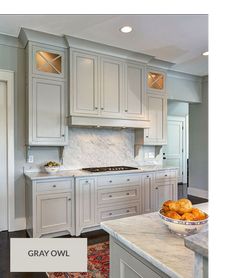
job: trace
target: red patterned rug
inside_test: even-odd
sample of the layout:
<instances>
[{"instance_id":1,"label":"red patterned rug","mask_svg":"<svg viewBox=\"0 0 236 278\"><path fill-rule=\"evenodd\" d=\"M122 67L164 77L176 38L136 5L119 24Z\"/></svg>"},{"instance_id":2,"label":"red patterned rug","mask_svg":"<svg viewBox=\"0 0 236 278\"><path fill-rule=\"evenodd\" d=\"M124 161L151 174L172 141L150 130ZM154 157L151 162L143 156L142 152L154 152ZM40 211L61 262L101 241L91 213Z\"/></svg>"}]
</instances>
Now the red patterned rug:
<instances>
[{"instance_id":1,"label":"red patterned rug","mask_svg":"<svg viewBox=\"0 0 236 278\"><path fill-rule=\"evenodd\" d=\"M47 273L48 277L51 278L109 278L109 243L108 241L106 242L92 245L88 246L88 272L78 272L80 273L73 272L69 273L65 272L51 272Z\"/></svg>"}]
</instances>

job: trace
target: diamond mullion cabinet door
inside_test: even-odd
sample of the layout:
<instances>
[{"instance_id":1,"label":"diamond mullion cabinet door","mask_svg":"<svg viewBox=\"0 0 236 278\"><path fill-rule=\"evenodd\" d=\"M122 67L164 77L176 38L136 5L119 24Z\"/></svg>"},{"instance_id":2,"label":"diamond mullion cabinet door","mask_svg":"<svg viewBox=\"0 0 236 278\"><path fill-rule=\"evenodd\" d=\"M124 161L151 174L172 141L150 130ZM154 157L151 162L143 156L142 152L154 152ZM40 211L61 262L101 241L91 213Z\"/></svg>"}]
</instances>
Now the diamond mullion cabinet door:
<instances>
[{"instance_id":1,"label":"diamond mullion cabinet door","mask_svg":"<svg viewBox=\"0 0 236 278\"><path fill-rule=\"evenodd\" d=\"M164 71L160 71L157 69L148 67L146 70L146 90L151 92L154 93L162 93L166 94L166 74Z\"/></svg>"},{"instance_id":2,"label":"diamond mullion cabinet door","mask_svg":"<svg viewBox=\"0 0 236 278\"><path fill-rule=\"evenodd\" d=\"M70 116L94 116L99 115L100 111L99 102L99 94L98 71L98 56L88 53L84 52L80 52L76 50L70 49Z\"/></svg>"},{"instance_id":3,"label":"diamond mullion cabinet door","mask_svg":"<svg viewBox=\"0 0 236 278\"><path fill-rule=\"evenodd\" d=\"M124 113L124 117L129 119L144 119L145 117L145 104L144 83L145 77L144 72L145 74L144 66L139 64L131 63L126 63L125 66L125 85L124 96L125 102Z\"/></svg>"},{"instance_id":4,"label":"diamond mullion cabinet door","mask_svg":"<svg viewBox=\"0 0 236 278\"><path fill-rule=\"evenodd\" d=\"M154 176L153 173L146 173L142 175L142 213L148 213L152 212L152 188L154 180Z\"/></svg>"},{"instance_id":5,"label":"diamond mullion cabinet door","mask_svg":"<svg viewBox=\"0 0 236 278\"><path fill-rule=\"evenodd\" d=\"M93 177L93 179L89 178L76 178L76 214L75 212L76 218L76 236L79 236L84 228L88 228L96 225L95 214L96 203L95 192L95 185L96 181Z\"/></svg>"},{"instance_id":6,"label":"diamond mullion cabinet door","mask_svg":"<svg viewBox=\"0 0 236 278\"><path fill-rule=\"evenodd\" d=\"M29 86L28 105L29 105L28 118L28 144L34 146L40 145L53 146L62 146L67 144L67 132L65 108L65 90L64 81L47 79L41 78L32 78L32 91Z\"/></svg>"},{"instance_id":7,"label":"diamond mullion cabinet door","mask_svg":"<svg viewBox=\"0 0 236 278\"><path fill-rule=\"evenodd\" d=\"M46 194L37 195L36 200L37 204L37 208L36 227L37 233L35 237L39 237L44 235L56 233L61 232L68 232L73 235L73 212L72 214L73 206L73 199L72 201L73 196L72 192L64 192L66 193Z\"/></svg>"},{"instance_id":8,"label":"diamond mullion cabinet door","mask_svg":"<svg viewBox=\"0 0 236 278\"><path fill-rule=\"evenodd\" d=\"M56 47L47 47L46 45L37 43L37 45L32 45L32 52L31 50L32 56L32 71L29 69L32 74L37 76L40 75L49 78L59 78L64 79L66 74L65 52L64 49Z\"/></svg>"},{"instance_id":9,"label":"diamond mullion cabinet door","mask_svg":"<svg viewBox=\"0 0 236 278\"><path fill-rule=\"evenodd\" d=\"M121 60L102 57L101 60L101 71L100 69L101 77L101 96L100 94L101 100L100 102L101 106L101 115L105 117L118 118L122 118L123 98L124 85L123 70L123 64Z\"/></svg>"}]
</instances>

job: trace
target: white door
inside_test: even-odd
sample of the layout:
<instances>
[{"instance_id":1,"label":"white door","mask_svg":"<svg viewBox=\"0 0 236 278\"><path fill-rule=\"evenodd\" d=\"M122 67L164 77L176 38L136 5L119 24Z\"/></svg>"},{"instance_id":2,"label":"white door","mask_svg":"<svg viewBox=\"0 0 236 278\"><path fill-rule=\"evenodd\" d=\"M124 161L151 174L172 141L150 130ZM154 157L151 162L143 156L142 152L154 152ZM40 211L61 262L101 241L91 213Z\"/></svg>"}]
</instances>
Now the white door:
<instances>
[{"instance_id":1,"label":"white door","mask_svg":"<svg viewBox=\"0 0 236 278\"><path fill-rule=\"evenodd\" d=\"M184 134L185 124L185 118L183 117L168 117L167 138L167 145L163 146L162 150L163 154L163 165L166 167L178 167L178 182L186 182L186 164L184 158L185 160L185 138Z\"/></svg>"},{"instance_id":2,"label":"white door","mask_svg":"<svg viewBox=\"0 0 236 278\"><path fill-rule=\"evenodd\" d=\"M7 105L7 83L5 82L0 81L0 231L5 230L7 230L8 226L7 219L7 109L6 111Z\"/></svg>"}]
</instances>

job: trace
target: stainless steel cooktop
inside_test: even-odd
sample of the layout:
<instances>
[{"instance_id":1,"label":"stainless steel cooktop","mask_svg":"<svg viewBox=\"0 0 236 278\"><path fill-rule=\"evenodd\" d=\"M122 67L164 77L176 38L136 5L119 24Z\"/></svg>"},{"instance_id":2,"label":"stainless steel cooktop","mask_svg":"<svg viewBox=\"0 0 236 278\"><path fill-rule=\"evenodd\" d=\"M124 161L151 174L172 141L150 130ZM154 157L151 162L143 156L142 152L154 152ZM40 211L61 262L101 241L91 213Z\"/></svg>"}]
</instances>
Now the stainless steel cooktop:
<instances>
[{"instance_id":1,"label":"stainless steel cooktop","mask_svg":"<svg viewBox=\"0 0 236 278\"><path fill-rule=\"evenodd\" d=\"M123 166L110 166L106 167L98 167L86 168L82 168L82 170L92 172L101 172L116 171L120 171L133 170L137 170L139 169L135 167Z\"/></svg>"}]
</instances>

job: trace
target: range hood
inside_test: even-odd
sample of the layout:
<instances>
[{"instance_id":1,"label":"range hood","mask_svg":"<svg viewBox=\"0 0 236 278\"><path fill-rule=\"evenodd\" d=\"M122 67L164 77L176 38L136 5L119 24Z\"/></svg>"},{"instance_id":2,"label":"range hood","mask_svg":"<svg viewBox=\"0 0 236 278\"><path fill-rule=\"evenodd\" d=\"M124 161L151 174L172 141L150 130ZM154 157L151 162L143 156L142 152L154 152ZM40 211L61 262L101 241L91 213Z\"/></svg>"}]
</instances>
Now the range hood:
<instances>
[{"instance_id":1,"label":"range hood","mask_svg":"<svg viewBox=\"0 0 236 278\"><path fill-rule=\"evenodd\" d=\"M71 126L85 126L104 127L111 127L130 128L149 128L150 126L150 120L143 120L123 119L104 118L98 117L100 118L93 117L73 116L69 116L68 119L68 125Z\"/></svg>"}]
</instances>

